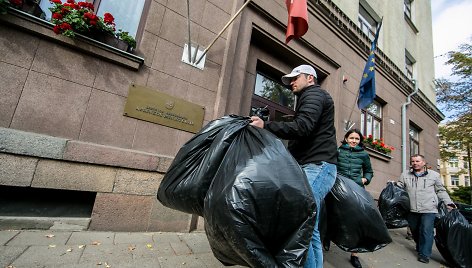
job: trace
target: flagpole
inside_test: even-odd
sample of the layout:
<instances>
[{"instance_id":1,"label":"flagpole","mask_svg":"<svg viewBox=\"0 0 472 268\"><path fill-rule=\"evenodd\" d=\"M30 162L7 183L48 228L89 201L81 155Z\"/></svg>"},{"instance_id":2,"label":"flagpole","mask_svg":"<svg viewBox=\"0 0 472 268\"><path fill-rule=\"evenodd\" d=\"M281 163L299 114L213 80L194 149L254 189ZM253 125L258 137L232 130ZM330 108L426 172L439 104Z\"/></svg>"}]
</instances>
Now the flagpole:
<instances>
[{"instance_id":1,"label":"flagpole","mask_svg":"<svg viewBox=\"0 0 472 268\"><path fill-rule=\"evenodd\" d=\"M223 33L227 28L236 18L242 11L252 0L247 0L244 4L233 16L227 23L214 39L207 47L200 56L195 65L198 65L199 63L206 54L211 47Z\"/></svg>"},{"instance_id":2,"label":"flagpole","mask_svg":"<svg viewBox=\"0 0 472 268\"><path fill-rule=\"evenodd\" d=\"M346 120L346 124L344 128L345 132L349 131L354 125L353 123L351 126L350 122L351 124L350 120L352 116L353 112L354 109L357 102L357 100L359 96L359 90L357 90L357 94L355 99L354 100L354 104L353 104L351 109L350 114L347 121Z\"/></svg>"}]
</instances>

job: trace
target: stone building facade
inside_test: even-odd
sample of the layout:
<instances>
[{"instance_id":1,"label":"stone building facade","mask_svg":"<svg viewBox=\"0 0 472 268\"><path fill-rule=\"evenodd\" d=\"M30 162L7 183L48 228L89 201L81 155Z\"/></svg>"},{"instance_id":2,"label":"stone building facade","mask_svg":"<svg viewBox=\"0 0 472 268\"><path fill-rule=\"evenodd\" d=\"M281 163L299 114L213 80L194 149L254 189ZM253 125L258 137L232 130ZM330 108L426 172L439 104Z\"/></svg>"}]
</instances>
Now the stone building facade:
<instances>
[{"instance_id":1,"label":"stone building facade","mask_svg":"<svg viewBox=\"0 0 472 268\"><path fill-rule=\"evenodd\" d=\"M428 162L436 163L439 156L437 136L439 123L444 117L436 107L432 82L434 78L432 44L430 1L412 1L407 12L402 1L368 1L308 0L309 30L302 38L285 44L287 13L284 0L253 0L222 34L208 51L202 70L182 61L189 32L194 46L207 47L245 1L239 0L190 0L190 28L187 24L187 1L144 0L136 37L138 43L136 50L128 53L80 36L74 39L54 34L50 22L13 9L0 17L0 170L0 191L27 190L33 195L41 189L55 190L52 194L63 191L91 193L93 198L83 198L91 206L88 229L124 231L187 231L202 227L202 219L163 207L156 199L156 193L163 176L181 146L194 135L190 132L126 116L124 110L131 85L139 85L204 107L203 125L226 114L247 115L261 100L254 94L258 76L276 81L295 66L304 63L314 65L319 75L319 83L330 92L335 102L338 141L344 136L345 121L350 120L369 133L369 114L358 110L355 105L360 80L369 51L371 40L368 33L375 25L366 28L365 21L375 24L384 18L376 56L376 72L377 104L381 109L381 114L374 114L376 135L396 148L389 156L370 150L375 176L368 189L376 198L387 181L397 178L402 169L402 143L407 155L413 147L426 156ZM402 139L402 106L407 107L405 131L415 133L414 141ZM417 80L419 91L413 95L415 88L411 78ZM67 202L58 198L57 205ZM409 95L412 103L405 104Z\"/></svg>"}]
</instances>

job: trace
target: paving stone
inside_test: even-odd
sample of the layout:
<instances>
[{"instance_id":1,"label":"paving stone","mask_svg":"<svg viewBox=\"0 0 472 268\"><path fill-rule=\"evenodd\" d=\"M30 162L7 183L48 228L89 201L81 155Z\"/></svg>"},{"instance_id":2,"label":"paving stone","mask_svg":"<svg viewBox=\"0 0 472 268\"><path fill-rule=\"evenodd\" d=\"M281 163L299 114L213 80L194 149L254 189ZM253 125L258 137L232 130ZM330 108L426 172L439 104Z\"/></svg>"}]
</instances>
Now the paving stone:
<instances>
[{"instance_id":1,"label":"paving stone","mask_svg":"<svg viewBox=\"0 0 472 268\"><path fill-rule=\"evenodd\" d=\"M79 264L84 263L95 263L97 264L102 263L104 268L106 266L105 263L106 263L112 267L118 267L117 263L128 263L133 260L131 251L127 245L120 244L122 245L89 245L85 246L84 252L80 258Z\"/></svg>"},{"instance_id":2,"label":"paving stone","mask_svg":"<svg viewBox=\"0 0 472 268\"><path fill-rule=\"evenodd\" d=\"M114 243L117 244L140 243L143 244L151 243L152 244L154 243L153 238L153 233L127 233L117 232L115 236Z\"/></svg>"},{"instance_id":3,"label":"paving stone","mask_svg":"<svg viewBox=\"0 0 472 268\"><path fill-rule=\"evenodd\" d=\"M26 267L30 268L35 267L53 267L57 265L73 264L77 264L82 253L83 249L75 248L68 246L64 245L60 245L52 247L50 246L41 245L39 246L31 246L26 249L20 257L15 260L12 264L13 267Z\"/></svg>"},{"instance_id":4,"label":"paving stone","mask_svg":"<svg viewBox=\"0 0 472 268\"><path fill-rule=\"evenodd\" d=\"M207 239L201 239L202 234L206 237L207 236L203 233L188 233L189 234L185 234L179 235L180 237L187 245L194 254L201 253L207 253L211 252L211 249L209 243Z\"/></svg>"},{"instance_id":5,"label":"paving stone","mask_svg":"<svg viewBox=\"0 0 472 268\"><path fill-rule=\"evenodd\" d=\"M0 267L6 267L12 263L19 256L27 249L27 246L0 246Z\"/></svg>"},{"instance_id":6,"label":"paving stone","mask_svg":"<svg viewBox=\"0 0 472 268\"><path fill-rule=\"evenodd\" d=\"M19 245L65 245L67 241L71 235L71 232L64 232L42 231L22 231L22 232L9 241L6 245L14 245L12 246Z\"/></svg>"},{"instance_id":7,"label":"paving stone","mask_svg":"<svg viewBox=\"0 0 472 268\"><path fill-rule=\"evenodd\" d=\"M67 242L67 245L90 245L99 243L103 245L109 245L113 244L115 233L111 232L73 232L70 238Z\"/></svg>"},{"instance_id":8,"label":"paving stone","mask_svg":"<svg viewBox=\"0 0 472 268\"><path fill-rule=\"evenodd\" d=\"M0 245L4 245L5 244L15 236L20 233L18 232L20 231L12 230L2 230L4 231L0 231Z\"/></svg>"}]
</instances>

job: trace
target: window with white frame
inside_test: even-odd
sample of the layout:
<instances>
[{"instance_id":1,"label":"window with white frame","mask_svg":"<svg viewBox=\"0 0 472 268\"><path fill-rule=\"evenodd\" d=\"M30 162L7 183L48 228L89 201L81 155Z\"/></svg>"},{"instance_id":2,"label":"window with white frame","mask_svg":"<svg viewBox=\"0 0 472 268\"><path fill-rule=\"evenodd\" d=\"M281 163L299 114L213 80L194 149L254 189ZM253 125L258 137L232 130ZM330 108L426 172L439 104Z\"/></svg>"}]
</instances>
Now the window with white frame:
<instances>
[{"instance_id":1,"label":"window with white frame","mask_svg":"<svg viewBox=\"0 0 472 268\"><path fill-rule=\"evenodd\" d=\"M135 0L131 1L121 0L83 0L83 2L90 2L94 4L96 16L103 17L104 13L111 13L115 20L116 30L121 29L127 32L135 38L142 31L144 22L141 19L145 3L151 0ZM49 9L53 5L47 0L39 0L39 4L45 15L46 20L51 20L51 12ZM68 0L61 0L64 3Z\"/></svg>"},{"instance_id":2,"label":"window with white frame","mask_svg":"<svg viewBox=\"0 0 472 268\"><path fill-rule=\"evenodd\" d=\"M457 157L450 157L449 162L449 167L451 167L455 168L459 167L459 161Z\"/></svg>"},{"instance_id":3,"label":"window with white frame","mask_svg":"<svg viewBox=\"0 0 472 268\"><path fill-rule=\"evenodd\" d=\"M411 19L412 17L412 4L413 0L404 0L404 13L407 17Z\"/></svg>"},{"instance_id":4,"label":"window with white frame","mask_svg":"<svg viewBox=\"0 0 472 268\"><path fill-rule=\"evenodd\" d=\"M465 179L465 185L466 187L470 186L470 176L466 176L464 177Z\"/></svg>"},{"instance_id":5,"label":"window with white frame","mask_svg":"<svg viewBox=\"0 0 472 268\"><path fill-rule=\"evenodd\" d=\"M366 109L361 111L361 132L366 136L372 135L373 139L378 139L382 138L382 106L379 102L375 101L369 105Z\"/></svg>"},{"instance_id":6,"label":"window with white frame","mask_svg":"<svg viewBox=\"0 0 472 268\"><path fill-rule=\"evenodd\" d=\"M451 175L451 185L454 186L458 186L459 184L459 177L456 175Z\"/></svg>"},{"instance_id":7,"label":"window with white frame","mask_svg":"<svg viewBox=\"0 0 472 268\"><path fill-rule=\"evenodd\" d=\"M419 137L420 130L416 127L411 124L410 123L409 129L410 151L410 156L421 153L420 152L420 148Z\"/></svg>"},{"instance_id":8,"label":"window with white frame","mask_svg":"<svg viewBox=\"0 0 472 268\"><path fill-rule=\"evenodd\" d=\"M359 7L359 13L358 17L359 25L360 29L368 36L371 41L373 41L375 37L375 33L377 29L378 24L374 18L367 11L361 4Z\"/></svg>"}]
</instances>

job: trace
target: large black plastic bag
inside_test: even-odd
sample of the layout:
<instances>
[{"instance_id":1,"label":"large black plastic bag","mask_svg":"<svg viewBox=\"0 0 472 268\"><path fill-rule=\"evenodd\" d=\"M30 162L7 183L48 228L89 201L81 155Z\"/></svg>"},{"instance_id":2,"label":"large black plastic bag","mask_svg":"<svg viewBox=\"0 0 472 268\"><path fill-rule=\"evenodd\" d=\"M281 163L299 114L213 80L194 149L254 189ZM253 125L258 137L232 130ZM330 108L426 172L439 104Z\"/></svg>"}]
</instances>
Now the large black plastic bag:
<instances>
[{"instance_id":1,"label":"large black plastic bag","mask_svg":"<svg viewBox=\"0 0 472 268\"><path fill-rule=\"evenodd\" d=\"M328 194L325 199L328 221L328 238L344 251L355 252L372 252L384 247L392 241L387 228L379 211L371 195L363 188L358 185L352 180L338 174L334 186Z\"/></svg>"},{"instance_id":2,"label":"large black plastic bag","mask_svg":"<svg viewBox=\"0 0 472 268\"><path fill-rule=\"evenodd\" d=\"M386 224L387 228L393 229L396 228L402 228L408 226L408 222L406 218L410 211L410 202L408 193L403 189L396 185L392 182L388 182L386 188L383 189L379 197L378 206L379 204L379 210Z\"/></svg>"},{"instance_id":3,"label":"large black plastic bag","mask_svg":"<svg viewBox=\"0 0 472 268\"><path fill-rule=\"evenodd\" d=\"M165 206L184 212L203 216L203 204L207 191L220 164L225 155L228 148L235 136L238 135L240 129L244 128L249 124L250 120L246 117L230 115L210 122L199 132L186 143L182 147L177 154L162 181L159 187L157 195L158 200Z\"/></svg>"},{"instance_id":4,"label":"large black plastic bag","mask_svg":"<svg viewBox=\"0 0 472 268\"><path fill-rule=\"evenodd\" d=\"M205 199L204 215L205 221L205 230L214 255L224 264L229 265L235 264L253 267L302 267L315 224L316 207L311 190L304 172L286 149L281 141L277 139L268 131L253 127L243 128L231 145L218 171Z\"/></svg>"},{"instance_id":5,"label":"large black plastic bag","mask_svg":"<svg viewBox=\"0 0 472 268\"><path fill-rule=\"evenodd\" d=\"M436 247L445 260L453 267L469 268L472 267L472 226L462 214L456 209L448 211L446 205L442 202L440 203L438 217L435 222L436 233L435 237Z\"/></svg>"}]
</instances>

